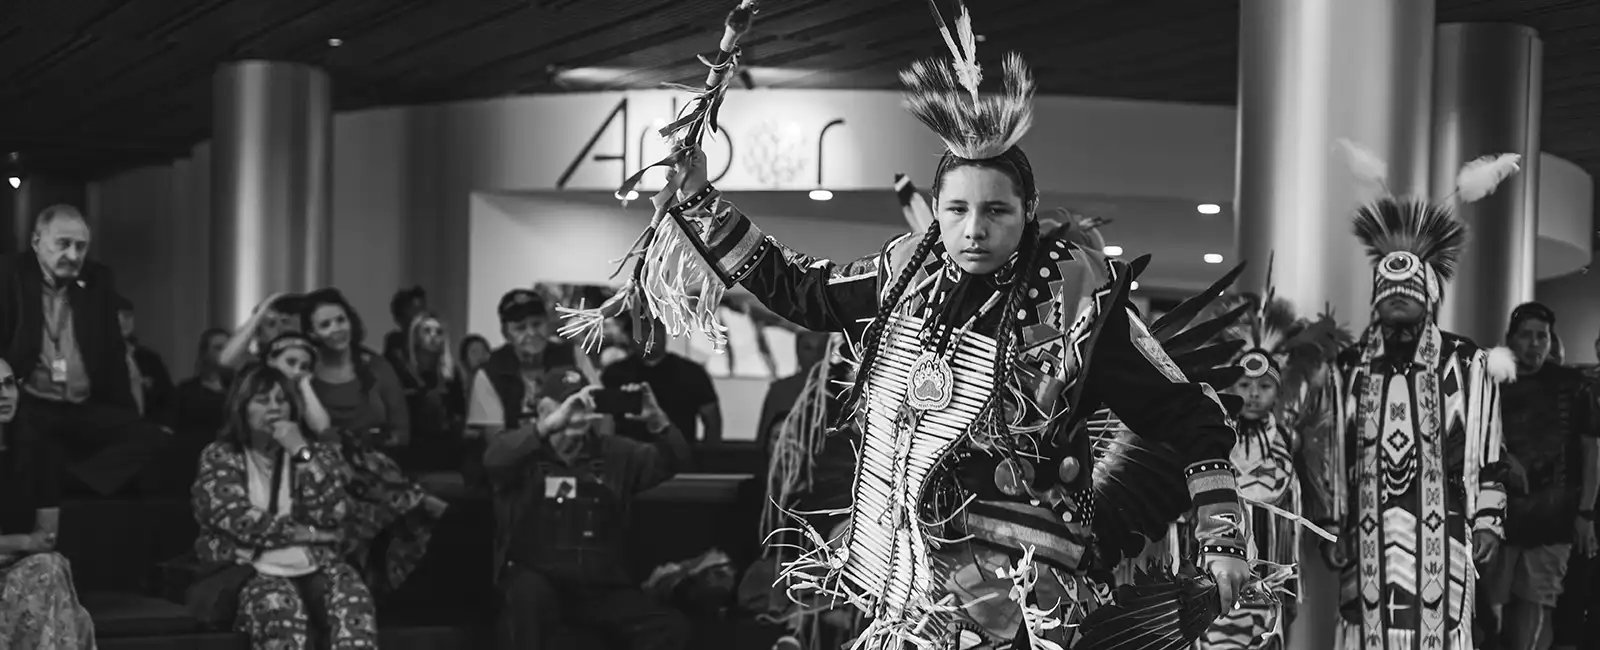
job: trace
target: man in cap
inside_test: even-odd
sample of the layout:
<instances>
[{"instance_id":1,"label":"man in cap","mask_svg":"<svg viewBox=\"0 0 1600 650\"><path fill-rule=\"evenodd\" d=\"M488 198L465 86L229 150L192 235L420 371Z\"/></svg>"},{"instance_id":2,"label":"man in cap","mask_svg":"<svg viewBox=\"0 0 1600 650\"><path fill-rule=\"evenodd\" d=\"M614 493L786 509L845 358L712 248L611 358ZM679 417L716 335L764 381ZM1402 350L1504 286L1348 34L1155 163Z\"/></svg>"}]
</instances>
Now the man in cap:
<instances>
[{"instance_id":1,"label":"man in cap","mask_svg":"<svg viewBox=\"0 0 1600 650\"><path fill-rule=\"evenodd\" d=\"M501 650L526 650L548 647L559 629L569 626L590 629L631 650L679 650L687 645L690 627L682 615L645 594L629 576L624 535L633 498L673 476L689 459L689 446L645 384L630 384L616 390L639 394L639 412L613 416L596 413L596 397L602 390L574 366L552 367L540 377L529 419L491 434L484 462L495 491L497 579L502 601L497 633ZM650 437L649 443L611 434L615 416L639 423Z\"/></svg>"}]
</instances>

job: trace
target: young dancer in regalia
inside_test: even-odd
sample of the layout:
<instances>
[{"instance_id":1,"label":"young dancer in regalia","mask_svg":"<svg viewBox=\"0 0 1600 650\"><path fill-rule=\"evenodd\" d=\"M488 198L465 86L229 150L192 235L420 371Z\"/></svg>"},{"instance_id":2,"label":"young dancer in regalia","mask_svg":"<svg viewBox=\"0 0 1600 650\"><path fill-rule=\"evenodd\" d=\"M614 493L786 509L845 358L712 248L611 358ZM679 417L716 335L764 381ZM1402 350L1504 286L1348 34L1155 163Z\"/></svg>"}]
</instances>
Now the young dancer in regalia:
<instances>
[{"instance_id":1,"label":"young dancer in regalia","mask_svg":"<svg viewBox=\"0 0 1600 650\"><path fill-rule=\"evenodd\" d=\"M1343 506L1340 545L1329 549L1330 562L1343 569L1339 649L1470 650L1476 571L1493 556L1503 536L1505 497L1497 382L1515 376L1515 361L1502 349L1493 354L1465 338L1441 330L1436 321L1445 285L1451 278L1467 234L1452 201L1470 202L1481 198L1517 169L1515 154L1469 162L1459 173L1455 194L1440 201L1384 195L1362 206L1355 215L1355 234L1366 247L1373 264L1373 320L1356 345L1340 353L1335 384L1343 440L1330 466L1316 468ZM1346 142L1358 173L1382 186L1382 162Z\"/></svg>"},{"instance_id":2,"label":"young dancer in regalia","mask_svg":"<svg viewBox=\"0 0 1600 650\"><path fill-rule=\"evenodd\" d=\"M1303 439L1300 431L1332 422L1332 405L1320 398L1333 361L1345 337L1331 316L1325 314L1313 321L1296 316L1292 303L1276 296L1270 286L1263 295L1243 294L1221 302L1226 310L1240 304L1249 315L1225 336L1243 343L1235 363L1243 369L1243 376L1225 391L1243 399L1238 422L1238 440L1231 454L1249 523L1249 554L1259 573L1283 597L1243 603L1218 619L1198 644L1205 650L1237 650L1284 647L1284 633L1293 619L1298 591L1291 576L1298 563L1302 527L1295 518L1303 516L1303 493L1296 467Z\"/></svg>"},{"instance_id":3,"label":"young dancer in regalia","mask_svg":"<svg viewBox=\"0 0 1600 650\"><path fill-rule=\"evenodd\" d=\"M1006 58L1003 94L981 97L971 21L963 8L954 33L944 32L956 60L919 61L903 74L909 109L948 146L932 178L935 219L924 236L900 236L866 259L841 265L793 251L766 235L708 182L697 136L717 107L748 16L731 21L706 91L680 124L672 178L656 199L657 217L641 241L635 273L618 298L594 310L575 311L563 334L590 341L604 316L630 306L646 306L676 334L697 330L719 340L713 309L722 290L739 282L779 315L813 331L844 332L861 362L844 412L859 425L862 438L847 525L836 540L801 525L815 547L783 570L792 590L851 603L870 620L855 647L867 650L920 648L1159 647L1190 644L1221 610L1230 607L1249 574L1230 454L1236 435L1213 389L1188 380L1128 304L1129 266L1038 228L1036 179L1018 143L1031 123L1032 80L1019 55ZM1116 546L1097 542L1133 533L1158 538L1175 517L1192 506L1198 510L1202 578L1112 588L1098 577L1121 560ZM1163 445L1182 462L1166 472L1102 476L1079 424L1103 402L1123 418L1139 444Z\"/></svg>"}]
</instances>

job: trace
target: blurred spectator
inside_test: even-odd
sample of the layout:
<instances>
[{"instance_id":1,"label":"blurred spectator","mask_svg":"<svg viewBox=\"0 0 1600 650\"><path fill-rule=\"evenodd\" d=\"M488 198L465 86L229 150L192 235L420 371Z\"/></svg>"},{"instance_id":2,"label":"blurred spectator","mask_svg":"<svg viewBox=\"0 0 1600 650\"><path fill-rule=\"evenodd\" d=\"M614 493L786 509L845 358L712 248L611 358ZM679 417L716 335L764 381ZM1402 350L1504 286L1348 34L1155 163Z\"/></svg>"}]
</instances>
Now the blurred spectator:
<instances>
[{"instance_id":1,"label":"blurred spectator","mask_svg":"<svg viewBox=\"0 0 1600 650\"><path fill-rule=\"evenodd\" d=\"M1600 488L1600 444L1585 380L1577 370L1559 366L1550 359L1551 334L1557 321L1554 312L1540 303L1526 303L1513 310L1505 339L1517 359L1518 378L1500 386L1506 460L1509 465L1506 540L1486 572L1483 583L1492 604L1500 609L1499 648L1526 650L1550 647L1554 630L1552 615L1565 588L1570 556L1592 558L1600 547L1594 527L1595 497Z\"/></svg>"},{"instance_id":2,"label":"blurred spectator","mask_svg":"<svg viewBox=\"0 0 1600 650\"><path fill-rule=\"evenodd\" d=\"M225 346L220 356L222 366L236 370L259 360L258 353L283 332L301 332L301 304L304 298L297 294L279 293L268 297L255 307L249 320L238 328Z\"/></svg>"},{"instance_id":3,"label":"blurred spectator","mask_svg":"<svg viewBox=\"0 0 1600 650\"><path fill-rule=\"evenodd\" d=\"M427 310L426 292L418 285L408 289L400 290L393 295L390 302L390 314L397 328L386 335L383 344L383 356L393 359L398 354L403 354L406 347L409 327L418 315Z\"/></svg>"},{"instance_id":4,"label":"blurred spectator","mask_svg":"<svg viewBox=\"0 0 1600 650\"><path fill-rule=\"evenodd\" d=\"M715 387L704 366L666 349L668 336L662 323L654 319L645 319L652 330L635 335L632 317L624 316L608 320L605 331L606 344L629 350L631 358L607 365L607 384L647 383L659 398L673 424L691 440L714 442L722 440L722 415Z\"/></svg>"},{"instance_id":5,"label":"blurred spectator","mask_svg":"<svg viewBox=\"0 0 1600 650\"><path fill-rule=\"evenodd\" d=\"M765 451L771 443L775 427L781 424L801 395L814 366L823 360L827 351L829 337L828 333L802 332L795 336L795 351L797 362L796 372L792 375L772 382L764 399L755 439Z\"/></svg>"},{"instance_id":6,"label":"blurred spectator","mask_svg":"<svg viewBox=\"0 0 1600 650\"><path fill-rule=\"evenodd\" d=\"M364 347L366 332L361 318L337 289L327 288L307 294L301 304L301 331L318 346L313 382L317 395L332 421L332 425L367 437L369 443L379 447L403 446L409 443L410 424L404 389L394 368L385 358Z\"/></svg>"},{"instance_id":7,"label":"blurred spectator","mask_svg":"<svg viewBox=\"0 0 1600 650\"><path fill-rule=\"evenodd\" d=\"M131 384L137 410L148 418L164 422L168 412L173 384L168 368L157 352L138 343L136 335L136 317L133 303L125 297L119 295L115 297L119 327L128 351Z\"/></svg>"},{"instance_id":8,"label":"blurred spectator","mask_svg":"<svg viewBox=\"0 0 1600 650\"><path fill-rule=\"evenodd\" d=\"M218 328L211 328L202 333L199 340L194 375L180 383L176 388L164 421L173 431L173 440L165 455L167 468L164 472L167 481L179 483L186 488L193 483L200 452L211 442L215 440L226 419L224 404L231 371L220 364L221 353L229 338L228 332Z\"/></svg>"},{"instance_id":9,"label":"blurred spectator","mask_svg":"<svg viewBox=\"0 0 1600 650\"><path fill-rule=\"evenodd\" d=\"M192 495L194 512L201 531L195 547L200 559L218 566L205 580L227 585L238 584L236 629L249 635L253 649L308 649L312 620L325 623L325 637L332 648L377 648L376 612L372 596L359 574L341 559L341 532L349 507L346 487L350 472L335 446L309 440L296 386L282 372L268 366L252 365L241 372L227 398L228 423L218 441L206 447Z\"/></svg>"},{"instance_id":10,"label":"blurred spectator","mask_svg":"<svg viewBox=\"0 0 1600 650\"><path fill-rule=\"evenodd\" d=\"M37 484L37 477L25 460L10 454L3 444L20 406L19 382L8 363L0 358L0 648L58 648L64 650L92 649L94 645L94 625L85 609L77 602L69 562L54 551L59 525L59 505L55 484ZM13 530L27 530L31 532L2 534Z\"/></svg>"},{"instance_id":11,"label":"blurred spectator","mask_svg":"<svg viewBox=\"0 0 1600 650\"><path fill-rule=\"evenodd\" d=\"M0 350L22 381L22 436L13 441L51 481L72 477L96 494L111 495L131 489L158 490L154 482L135 478L153 479L152 462L168 439L160 426L141 417L134 401L125 345L116 314L116 293L111 270L87 258L92 233L80 211L61 204L44 209L34 223L32 251L0 257L0 298L9 307L0 310Z\"/></svg>"},{"instance_id":12,"label":"blurred spectator","mask_svg":"<svg viewBox=\"0 0 1600 650\"><path fill-rule=\"evenodd\" d=\"M566 626L591 629L618 646L636 650L676 650L686 647L690 630L686 619L641 590L629 577L625 527L634 497L670 478L688 457L688 445L645 384L631 385L626 390L642 392L640 414L627 416L642 423L655 439L647 444L596 430L611 424L610 417L594 412L596 388L575 367L551 369L541 381L542 394L533 406L535 418L492 432L484 462L495 490L497 519L496 554L501 603L498 637L501 650L545 649Z\"/></svg>"},{"instance_id":13,"label":"blurred spectator","mask_svg":"<svg viewBox=\"0 0 1600 650\"><path fill-rule=\"evenodd\" d=\"M544 298L536 292L526 289L515 289L503 295L497 310L506 344L493 351L479 373L474 376L467 408L467 427L478 436L498 430L518 428L527 419L535 417L541 382L548 369L558 367L576 367L591 380L598 376L585 355L579 354L571 343L554 338L553 323Z\"/></svg>"},{"instance_id":14,"label":"blurred spectator","mask_svg":"<svg viewBox=\"0 0 1600 650\"><path fill-rule=\"evenodd\" d=\"M407 455L409 467L434 471L459 469L462 456L461 431L465 418L466 401L464 376L455 359L445 327L436 315L425 312L416 317L409 329L408 343L400 356L393 359L400 372L400 380L406 391L412 434L411 447Z\"/></svg>"},{"instance_id":15,"label":"blurred spectator","mask_svg":"<svg viewBox=\"0 0 1600 650\"><path fill-rule=\"evenodd\" d=\"M492 350L487 341L482 335L470 334L462 339L459 350L459 359L462 369L462 376L469 385L477 373L490 357Z\"/></svg>"}]
</instances>

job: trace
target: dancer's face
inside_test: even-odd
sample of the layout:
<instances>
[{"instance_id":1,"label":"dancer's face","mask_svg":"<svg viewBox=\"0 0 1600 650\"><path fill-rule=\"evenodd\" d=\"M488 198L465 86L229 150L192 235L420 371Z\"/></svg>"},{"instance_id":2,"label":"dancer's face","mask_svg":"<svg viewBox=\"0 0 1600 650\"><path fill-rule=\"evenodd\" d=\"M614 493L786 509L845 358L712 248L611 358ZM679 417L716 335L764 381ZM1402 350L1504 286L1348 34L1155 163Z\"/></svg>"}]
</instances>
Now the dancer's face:
<instances>
[{"instance_id":1,"label":"dancer's face","mask_svg":"<svg viewBox=\"0 0 1600 650\"><path fill-rule=\"evenodd\" d=\"M1382 324L1392 326L1400 326L1413 325L1422 321L1425 311L1421 303L1414 299L1400 295L1392 295L1383 299L1377 306L1378 317Z\"/></svg>"},{"instance_id":2,"label":"dancer's face","mask_svg":"<svg viewBox=\"0 0 1600 650\"><path fill-rule=\"evenodd\" d=\"M940 184L936 215L941 231L940 236L947 252L960 268L970 273L979 275L992 273L1006 263L1019 246L1027 219L1021 195L1015 182L1005 174L995 169L968 165L954 168L946 173Z\"/></svg>"},{"instance_id":3,"label":"dancer's face","mask_svg":"<svg viewBox=\"0 0 1600 650\"><path fill-rule=\"evenodd\" d=\"M1278 382L1269 376L1253 377L1241 377L1228 391L1242 398L1243 402L1241 417L1245 419L1256 420L1263 420L1270 413L1278 398Z\"/></svg>"}]
</instances>

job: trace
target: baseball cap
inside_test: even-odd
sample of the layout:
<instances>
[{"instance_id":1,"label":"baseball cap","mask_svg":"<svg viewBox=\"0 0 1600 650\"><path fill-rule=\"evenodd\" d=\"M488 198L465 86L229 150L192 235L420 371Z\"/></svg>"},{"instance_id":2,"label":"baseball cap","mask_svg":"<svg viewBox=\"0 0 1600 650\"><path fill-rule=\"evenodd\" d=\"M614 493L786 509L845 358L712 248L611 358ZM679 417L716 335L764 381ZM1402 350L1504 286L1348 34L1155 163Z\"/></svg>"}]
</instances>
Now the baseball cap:
<instances>
[{"instance_id":1,"label":"baseball cap","mask_svg":"<svg viewBox=\"0 0 1600 650\"><path fill-rule=\"evenodd\" d=\"M563 402L588 385L588 380L574 367L566 366L554 368L546 372L541 381L541 395L557 402Z\"/></svg>"},{"instance_id":2,"label":"baseball cap","mask_svg":"<svg viewBox=\"0 0 1600 650\"><path fill-rule=\"evenodd\" d=\"M1552 326L1556 325L1556 317L1553 311L1546 305L1536 302L1527 302L1516 307L1511 313L1510 322L1512 329L1524 320L1531 319L1541 320Z\"/></svg>"},{"instance_id":3,"label":"baseball cap","mask_svg":"<svg viewBox=\"0 0 1600 650\"><path fill-rule=\"evenodd\" d=\"M502 324L516 321L531 317L543 316L547 314L547 309L544 298L538 293L528 289L518 289L507 292L500 300L497 311Z\"/></svg>"}]
</instances>

